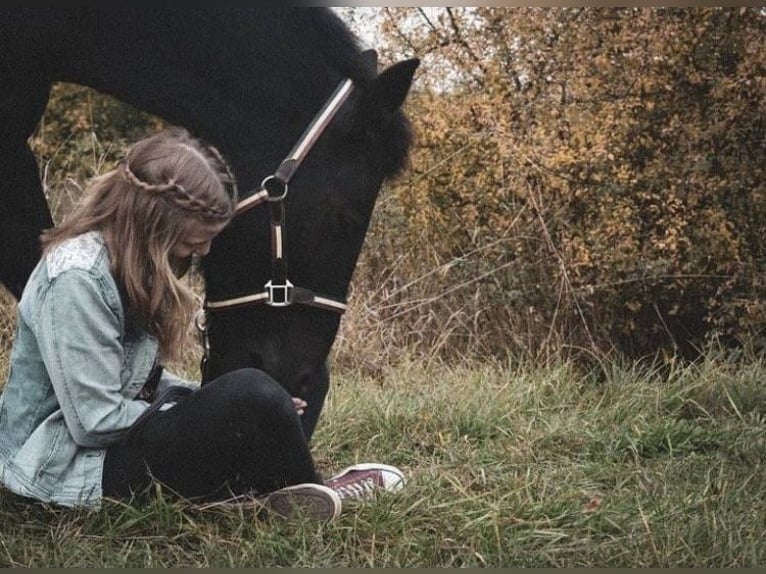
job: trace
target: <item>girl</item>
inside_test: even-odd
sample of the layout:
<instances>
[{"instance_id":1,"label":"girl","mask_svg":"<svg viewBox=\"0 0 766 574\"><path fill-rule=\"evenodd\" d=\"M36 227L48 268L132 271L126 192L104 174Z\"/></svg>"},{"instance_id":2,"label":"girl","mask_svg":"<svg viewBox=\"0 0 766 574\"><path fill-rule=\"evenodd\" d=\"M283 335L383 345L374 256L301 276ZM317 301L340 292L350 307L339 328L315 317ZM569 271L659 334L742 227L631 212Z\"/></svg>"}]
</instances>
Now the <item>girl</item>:
<instances>
[{"instance_id":1,"label":"girl","mask_svg":"<svg viewBox=\"0 0 766 574\"><path fill-rule=\"evenodd\" d=\"M184 498L216 504L226 500L251 501L284 516L299 513L328 520L340 514L342 497L359 497L378 488L393 490L404 484L400 470L386 465L366 464L350 467L326 483L319 477L299 420L306 402L292 397L265 372L249 368L233 371L201 387L179 379L159 367L164 362L178 357L196 302L192 289L181 280L195 256L206 256L214 238L233 217L236 200L235 180L220 154L182 129L172 128L137 142L116 169L97 179L65 223L42 234L43 255L20 298L9 376L0 398L0 479L9 490L30 499L71 507L98 507L104 497L129 498L149 492L154 483Z\"/></svg>"}]
</instances>

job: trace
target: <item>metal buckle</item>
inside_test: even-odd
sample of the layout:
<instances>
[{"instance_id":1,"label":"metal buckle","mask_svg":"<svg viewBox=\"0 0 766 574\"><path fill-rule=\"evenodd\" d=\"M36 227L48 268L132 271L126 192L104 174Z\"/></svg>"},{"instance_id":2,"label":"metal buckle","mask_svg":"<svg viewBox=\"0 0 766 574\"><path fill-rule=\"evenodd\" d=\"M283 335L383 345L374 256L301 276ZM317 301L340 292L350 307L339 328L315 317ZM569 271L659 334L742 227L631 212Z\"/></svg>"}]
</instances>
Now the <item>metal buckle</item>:
<instances>
[{"instance_id":1,"label":"metal buckle","mask_svg":"<svg viewBox=\"0 0 766 574\"><path fill-rule=\"evenodd\" d=\"M207 320L205 310L204 308L200 308L196 313L194 317L194 323L196 328L200 334L205 334L207 331Z\"/></svg>"},{"instance_id":2,"label":"metal buckle","mask_svg":"<svg viewBox=\"0 0 766 574\"><path fill-rule=\"evenodd\" d=\"M200 308L195 315L194 323L198 332L200 345L202 346L203 352L200 362L200 369L204 378L205 375L210 352L210 348L207 323L207 317L204 308Z\"/></svg>"},{"instance_id":3,"label":"metal buckle","mask_svg":"<svg viewBox=\"0 0 766 574\"><path fill-rule=\"evenodd\" d=\"M289 280L285 280L285 284L273 284L271 280L269 280L264 287L268 295L266 302L267 305L274 307L285 307L291 305L291 298L290 300L291 291L294 286Z\"/></svg>"}]
</instances>

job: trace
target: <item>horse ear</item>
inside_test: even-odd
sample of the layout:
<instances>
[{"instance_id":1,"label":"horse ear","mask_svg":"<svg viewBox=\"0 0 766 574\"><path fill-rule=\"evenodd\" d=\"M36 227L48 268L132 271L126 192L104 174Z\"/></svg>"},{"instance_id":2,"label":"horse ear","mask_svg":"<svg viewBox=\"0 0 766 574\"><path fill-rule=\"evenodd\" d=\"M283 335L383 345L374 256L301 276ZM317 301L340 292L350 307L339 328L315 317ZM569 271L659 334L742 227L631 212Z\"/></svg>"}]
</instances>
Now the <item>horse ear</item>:
<instances>
[{"instance_id":1,"label":"horse ear","mask_svg":"<svg viewBox=\"0 0 766 574\"><path fill-rule=\"evenodd\" d=\"M393 113L402 105L410 89L415 71L421 62L415 58L399 62L388 67L377 77L370 89L369 96L369 101L375 105L385 113Z\"/></svg>"},{"instance_id":2,"label":"horse ear","mask_svg":"<svg viewBox=\"0 0 766 574\"><path fill-rule=\"evenodd\" d=\"M368 70L375 75L377 74L378 62L378 54L376 50L372 49L369 49L362 52L360 56L364 67Z\"/></svg>"}]
</instances>

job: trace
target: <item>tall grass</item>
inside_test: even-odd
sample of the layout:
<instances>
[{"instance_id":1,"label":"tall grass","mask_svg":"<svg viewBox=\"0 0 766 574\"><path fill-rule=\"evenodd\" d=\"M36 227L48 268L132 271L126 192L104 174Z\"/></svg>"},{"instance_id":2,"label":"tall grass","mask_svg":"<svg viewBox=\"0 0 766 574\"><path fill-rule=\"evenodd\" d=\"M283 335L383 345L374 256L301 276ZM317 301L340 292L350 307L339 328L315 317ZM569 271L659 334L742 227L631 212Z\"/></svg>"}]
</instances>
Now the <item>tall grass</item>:
<instances>
[{"instance_id":1,"label":"tall grass","mask_svg":"<svg viewBox=\"0 0 766 574\"><path fill-rule=\"evenodd\" d=\"M403 468L409 481L403 492L381 496L377 501L350 505L339 519L330 523L257 519L250 508L204 511L160 494L145 506L109 502L96 512L42 508L22 502L0 490L0 564L7 566L52 567L172 567L430 567L503 566L564 567L755 567L766 561L766 390L762 384L766 364L737 365L713 359L664 374L616 364L592 377L566 364L547 368L494 364L443 365L404 361L377 378L354 372L337 373L313 445L318 466L328 475L353 462L376 460Z\"/></svg>"}]
</instances>

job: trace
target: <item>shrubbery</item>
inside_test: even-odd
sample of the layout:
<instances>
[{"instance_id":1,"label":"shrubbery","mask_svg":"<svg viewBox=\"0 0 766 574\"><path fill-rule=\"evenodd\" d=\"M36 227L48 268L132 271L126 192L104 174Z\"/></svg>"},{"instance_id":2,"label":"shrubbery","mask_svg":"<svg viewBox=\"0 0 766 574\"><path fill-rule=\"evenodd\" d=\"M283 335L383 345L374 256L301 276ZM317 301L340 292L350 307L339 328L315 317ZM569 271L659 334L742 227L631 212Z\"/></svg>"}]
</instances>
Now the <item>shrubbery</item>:
<instances>
[{"instance_id":1,"label":"shrubbery","mask_svg":"<svg viewBox=\"0 0 766 574\"><path fill-rule=\"evenodd\" d=\"M129 144L164 125L163 121L89 88L74 84L60 83L54 85L44 116L36 133L30 143L36 155L55 220L59 220L79 194L83 185L92 177L109 170L124 152Z\"/></svg>"},{"instance_id":2,"label":"shrubbery","mask_svg":"<svg viewBox=\"0 0 766 574\"><path fill-rule=\"evenodd\" d=\"M366 266L375 273L357 279L375 286L382 269L397 265L396 285L408 284L439 264L443 272L385 296L380 307L403 324L397 336L437 342L447 353L465 352L467 343L479 352L524 354L542 358L563 350L618 353L630 357L693 357L706 345L743 346L762 341L766 205L766 54L763 49L766 15L757 9L567 9L461 8L426 14L430 28L406 25L413 13L389 10L388 35L399 49L428 55L411 108L419 140L410 175L390 191L402 214L394 224L400 248L390 251L369 245ZM392 222L384 219L373 235L384 234ZM409 312L412 299L425 303ZM408 245L413 257L400 261Z\"/></svg>"}]
</instances>

